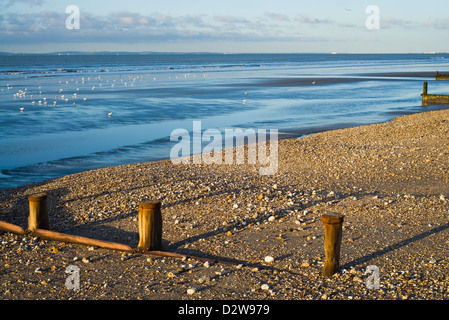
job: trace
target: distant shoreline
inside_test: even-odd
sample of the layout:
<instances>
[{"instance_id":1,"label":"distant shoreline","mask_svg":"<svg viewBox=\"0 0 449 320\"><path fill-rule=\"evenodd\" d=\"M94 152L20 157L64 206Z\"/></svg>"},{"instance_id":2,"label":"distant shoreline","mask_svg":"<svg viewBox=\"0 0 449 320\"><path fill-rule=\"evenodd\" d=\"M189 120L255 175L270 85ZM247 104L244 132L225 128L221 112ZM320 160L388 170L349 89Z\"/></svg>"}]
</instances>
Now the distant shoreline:
<instances>
[{"instance_id":1,"label":"distant shoreline","mask_svg":"<svg viewBox=\"0 0 449 320\"><path fill-rule=\"evenodd\" d=\"M422 52L406 52L400 53L396 52L392 53L385 52L371 53L341 52L333 53L335 52L263 52L259 53L255 52L216 52L174 51L116 51L95 51L91 52L87 51L63 51L59 52L0 52L0 55L118 55L134 55L153 54L157 55L164 54L211 54L234 55L243 55L264 54L271 55L308 54L331 55L402 55L406 54L415 55L428 55L449 54L449 52L434 52L430 53Z\"/></svg>"}]
</instances>

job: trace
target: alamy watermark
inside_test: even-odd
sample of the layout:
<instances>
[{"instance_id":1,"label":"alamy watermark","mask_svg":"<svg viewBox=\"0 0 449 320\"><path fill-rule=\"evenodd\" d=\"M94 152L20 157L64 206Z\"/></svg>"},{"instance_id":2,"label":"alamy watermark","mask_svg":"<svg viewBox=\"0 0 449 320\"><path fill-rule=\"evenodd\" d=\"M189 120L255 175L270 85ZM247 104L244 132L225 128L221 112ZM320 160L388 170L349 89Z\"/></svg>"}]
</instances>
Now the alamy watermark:
<instances>
[{"instance_id":1,"label":"alamy watermark","mask_svg":"<svg viewBox=\"0 0 449 320\"><path fill-rule=\"evenodd\" d=\"M378 267L374 265L369 265L371 266L368 266L365 272L365 274L371 274L366 280L366 285L367 289L379 289L380 285L380 271Z\"/></svg>"},{"instance_id":2,"label":"alamy watermark","mask_svg":"<svg viewBox=\"0 0 449 320\"><path fill-rule=\"evenodd\" d=\"M65 24L67 29L71 30L74 29L80 29L80 10L78 6L74 5L70 5L66 7L66 13L69 14L69 15L66 20Z\"/></svg>"},{"instance_id":3,"label":"alamy watermark","mask_svg":"<svg viewBox=\"0 0 449 320\"><path fill-rule=\"evenodd\" d=\"M202 131L201 126L201 121L193 121L193 126L192 139L188 130L180 128L173 130L170 136L170 141L180 141L170 150L170 158L173 164L215 164L245 164L245 138L248 143L246 144L247 152L247 158L248 164L260 164L260 175L272 175L276 173L278 169L278 129L269 129L269 143L267 140L267 129L243 129L239 128L235 129L225 129L224 136L224 150L223 147L223 134L217 129L209 129ZM267 155L268 145L269 144L269 155ZM208 144L203 147L203 142ZM235 158L234 155L234 146L235 148Z\"/></svg>"},{"instance_id":4,"label":"alamy watermark","mask_svg":"<svg viewBox=\"0 0 449 320\"><path fill-rule=\"evenodd\" d=\"M368 5L365 10L365 13L370 15L365 19L365 25L368 30L380 30L380 8L376 5ZM80 8L76 5L70 5L66 7L66 13L70 15L66 19L65 23L67 29L71 30L76 29L80 29Z\"/></svg>"},{"instance_id":5,"label":"alamy watermark","mask_svg":"<svg viewBox=\"0 0 449 320\"><path fill-rule=\"evenodd\" d=\"M368 30L379 30L380 28L380 10L378 6L374 5L370 5L366 7L365 13L370 15L366 18L365 23L365 25Z\"/></svg>"},{"instance_id":6,"label":"alamy watermark","mask_svg":"<svg viewBox=\"0 0 449 320\"><path fill-rule=\"evenodd\" d=\"M66 269L66 273L70 274L66 279L65 285L68 290L79 290L80 288L80 269L78 266L74 265L69 265Z\"/></svg>"}]
</instances>

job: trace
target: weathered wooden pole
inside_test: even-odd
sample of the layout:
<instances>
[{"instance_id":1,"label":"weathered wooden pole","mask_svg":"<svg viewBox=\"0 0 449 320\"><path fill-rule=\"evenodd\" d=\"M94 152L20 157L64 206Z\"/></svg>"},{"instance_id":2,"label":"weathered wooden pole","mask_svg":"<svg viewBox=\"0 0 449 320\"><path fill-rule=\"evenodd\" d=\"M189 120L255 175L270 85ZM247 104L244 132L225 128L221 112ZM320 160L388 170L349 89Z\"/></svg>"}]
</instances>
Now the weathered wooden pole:
<instances>
[{"instance_id":1,"label":"weathered wooden pole","mask_svg":"<svg viewBox=\"0 0 449 320\"><path fill-rule=\"evenodd\" d=\"M342 224L344 216L339 214L333 213L322 214L321 219L324 225L325 235L325 240L324 244L325 254L326 257L324 266L322 271L322 275L329 277L334 274L339 272L340 250L342 234Z\"/></svg>"},{"instance_id":2,"label":"weathered wooden pole","mask_svg":"<svg viewBox=\"0 0 449 320\"><path fill-rule=\"evenodd\" d=\"M161 202L157 201L145 201L139 203L139 211L138 215L139 231L140 238L139 241L138 248L151 251L157 250L161 250L162 246L162 216L160 208L161 208Z\"/></svg>"},{"instance_id":3,"label":"weathered wooden pole","mask_svg":"<svg viewBox=\"0 0 449 320\"><path fill-rule=\"evenodd\" d=\"M424 82L423 87L423 95L427 95L428 83L426 82Z\"/></svg>"},{"instance_id":4,"label":"weathered wooden pole","mask_svg":"<svg viewBox=\"0 0 449 320\"><path fill-rule=\"evenodd\" d=\"M2 221L0 221L0 231L12 232L13 233L21 235L26 235L26 232L22 227L12 224Z\"/></svg>"},{"instance_id":5,"label":"weathered wooden pole","mask_svg":"<svg viewBox=\"0 0 449 320\"><path fill-rule=\"evenodd\" d=\"M32 195L28 197L29 205L28 228L31 232L37 229L49 229L48 217L47 200L47 194L45 193L38 194Z\"/></svg>"},{"instance_id":6,"label":"weathered wooden pole","mask_svg":"<svg viewBox=\"0 0 449 320\"><path fill-rule=\"evenodd\" d=\"M107 249L132 252L133 250L132 248L126 245L105 241L89 238L73 235L65 234L47 230L35 229L31 234L42 239L50 240L55 241L66 242L90 246L96 246Z\"/></svg>"}]
</instances>

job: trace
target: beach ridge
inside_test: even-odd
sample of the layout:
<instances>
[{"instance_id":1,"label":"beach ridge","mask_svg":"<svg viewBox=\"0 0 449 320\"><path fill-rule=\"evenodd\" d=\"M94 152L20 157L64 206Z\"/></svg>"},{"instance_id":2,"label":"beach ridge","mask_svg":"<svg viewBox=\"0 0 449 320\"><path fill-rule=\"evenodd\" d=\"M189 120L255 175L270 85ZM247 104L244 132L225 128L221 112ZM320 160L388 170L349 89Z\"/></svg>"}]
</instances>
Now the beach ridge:
<instances>
[{"instance_id":1,"label":"beach ridge","mask_svg":"<svg viewBox=\"0 0 449 320\"><path fill-rule=\"evenodd\" d=\"M446 279L448 249L449 177L449 110L440 110L398 117L388 122L334 130L313 134L305 137L279 140L278 172L270 176L261 176L257 165L246 164L213 165L197 164L175 165L168 160L119 166L87 171L0 192L0 220L26 227L28 195L47 192L49 201L49 222L51 230L135 246L138 240L137 213L139 201L160 200L162 204L164 250L189 255L239 262L237 266L201 263L193 260L173 259L115 252L25 237L6 233L0 234L3 275L0 293L3 299L79 298L84 299L400 299L447 299L449 284ZM324 260L322 214L331 212L344 214L340 272L324 283L320 275ZM67 290L64 285L67 275L64 271L69 264L74 264L84 271L80 290ZM369 265L378 266L381 275L380 289L367 290L365 271Z\"/></svg>"}]
</instances>

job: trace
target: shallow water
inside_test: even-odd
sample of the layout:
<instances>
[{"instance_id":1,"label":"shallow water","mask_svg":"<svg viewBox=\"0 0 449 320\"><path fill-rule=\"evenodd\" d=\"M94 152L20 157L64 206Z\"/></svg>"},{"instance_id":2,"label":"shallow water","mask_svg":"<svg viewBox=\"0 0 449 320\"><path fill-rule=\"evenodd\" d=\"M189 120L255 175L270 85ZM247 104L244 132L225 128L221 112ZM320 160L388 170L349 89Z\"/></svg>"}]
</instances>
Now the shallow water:
<instances>
[{"instance_id":1,"label":"shallow water","mask_svg":"<svg viewBox=\"0 0 449 320\"><path fill-rule=\"evenodd\" d=\"M170 142L170 134L176 127L192 131L193 120L201 120L202 129L216 128L222 131L231 127L276 129L290 137L336 128L387 121L399 115L443 108L447 106L421 107L421 96L423 81L429 81L429 93L449 93L449 82L435 82L432 75L437 70L444 72L449 67L449 54L431 55L217 55L186 54L182 55L128 55L124 56L108 55L51 56L45 55L19 56L0 56L0 188L12 187L73 173L102 167L168 158L175 142Z\"/></svg>"}]
</instances>

